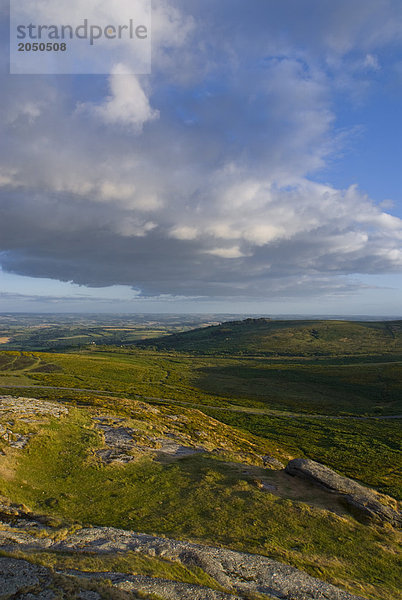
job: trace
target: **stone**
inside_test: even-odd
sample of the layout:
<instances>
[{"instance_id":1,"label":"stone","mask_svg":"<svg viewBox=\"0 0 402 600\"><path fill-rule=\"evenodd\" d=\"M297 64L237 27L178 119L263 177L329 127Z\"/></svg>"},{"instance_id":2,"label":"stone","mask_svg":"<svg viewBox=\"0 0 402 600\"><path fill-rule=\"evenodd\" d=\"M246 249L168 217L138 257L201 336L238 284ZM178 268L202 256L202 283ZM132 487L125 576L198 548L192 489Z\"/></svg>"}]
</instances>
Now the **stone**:
<instances>
[{"instance_id":1,"label":"stone","mask_svg":"<svg viewBox=\"0 0 402 600\"><path fill-rule=\"evenodd\" d=\"M331 469L319 463L309 459L298 458L290 461L286 467L285 471L290 475L304 479L327 489L332 492L340 494L344 504L357 516L380 522L388 522L395 526L402 526L402 513L396 509L392 508L389 504L391 500L379 493L366 487L351 479L340 475Z\"/></svg>"},{"instance_id":2,"label":"stone","mask_svg":"<svg viewBox=\"0 0 402 600\"><path fill-rule=\"evenodd\" d=\"M6 597L15 595L27 591L32 587L40 585L40 575L44 573L44 570L27 562L9 558L0 557L0 569L1 591L1 597Z\"/></svg>"},{"instance_id":3,"label":"stone","mask_svg":"<svg viewBox=\"0 0 402 600\"><path fill-rule=\"evenodd\" d=\"M97 592L86 590L80 590L78 597L79 600L101 600L101 596Z\"/></svg>"},{"instance_id":4,"label":"stone","mask_svg":"<svg viewBox=\"0 0 402 600\"><path fill-rule=\"evenodd\" d=\"M93 573L76 571L56 572L59 574L73 577L77 582L80 578L104 580L111 582L113 587L130 592L153 593L166 600L234 600L249 598L259 594L287 600L365 600L295 568L264 556L245 553L214 547L107 527L92 527L77 531L60 541L32 536L24 533L0 530L0 545L8 551L46 548L47 552L67 552L94 555L108 554L113 555L134 552L147 556L153 556L180 563L185 566L197 566L229 592L221 593L207 587L141 576L136 576L119 573ZM39 578L38 574L48 577L49 573L45 568L33 566L23 561L13 559L12 567L0 560L0 582L8 573L8 578L17 583L14 587L9 586L13 594L21 588L23 581L29 581L33 586ZM43 584L42 592L47 586Z\"/></svg>"},{"instance_id":5,"label":"stone","mask_svg":"<svg viewBox=\"0 0 402 600\"><path fill-rule=\"evenodd\" d=\"M285 466L282 462L275 458L267 454L267 455L262 456L262 459L264 466L270 466L274 468L275 469L283 469Z\"/></svg>"}]
</instances>

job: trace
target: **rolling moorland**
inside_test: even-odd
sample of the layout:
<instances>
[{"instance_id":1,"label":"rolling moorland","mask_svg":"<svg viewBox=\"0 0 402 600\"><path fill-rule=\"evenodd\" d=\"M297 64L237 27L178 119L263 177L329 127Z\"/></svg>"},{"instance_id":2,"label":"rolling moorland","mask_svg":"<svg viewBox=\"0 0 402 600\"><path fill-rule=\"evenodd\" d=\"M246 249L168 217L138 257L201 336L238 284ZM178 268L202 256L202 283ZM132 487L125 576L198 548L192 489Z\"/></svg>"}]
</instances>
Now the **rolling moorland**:
<instances>
[{"instance_id":1,"label":"rolling moorland","mask_svg":"<svg viewBox=\"0 0 402 600\"><path fill-rule=\"evenodd\" d=\"M118 346L95 344L66 348L63 353L5 349L0 354L0 492L2 499L0 534L3 560L23 560L53 581L70 597L80 597L84 584L100 597L124 597L197 598L202 589L205 598L347 598L330 591L312 591L316 584L299 579L295 589L286 591L272 583L252 587L259 577L242 574L242 584L213 571L203 559L185 560L190 551L198 555L202 544L269 558L362 598L393 600L400 598L398 522L368 518L366 512L356 511L345 495L303 478L290 476L284 467L294 458L310 458L374 491L381 505L396 511L402 492L400 417L402 413L402 322L273 321L250 319L170 334L166 327L161 338L118 341ZM113 552L96 552L86 530L90 525L93 538L113 535L104 526L152 535L153 552L136 538L130 547L114 540ZM178 552L158 539L194 544ZM269 569L261 563L259 573ZM112 579L117 572L123 579Z\"/></svg>"}]
</instances>

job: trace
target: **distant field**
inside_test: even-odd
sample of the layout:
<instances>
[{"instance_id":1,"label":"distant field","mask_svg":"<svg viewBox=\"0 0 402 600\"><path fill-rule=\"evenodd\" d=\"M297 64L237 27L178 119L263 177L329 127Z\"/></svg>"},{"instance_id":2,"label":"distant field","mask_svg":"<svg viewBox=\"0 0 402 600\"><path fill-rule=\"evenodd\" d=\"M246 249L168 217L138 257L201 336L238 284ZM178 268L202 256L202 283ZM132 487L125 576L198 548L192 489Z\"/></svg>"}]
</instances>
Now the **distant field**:
<instances>
[{"instance_id":1,"label":"distant field","mask_svg":"<svg viewBox=\"0 0 402 600\"><path fill-rule=\"evenodd\" d=\"M10 316L0 314L0 344L11 350L32 351L66 351L92 345L118 346L127 345L150 338L158 338L162 336L192 329L198 326L211 323L210 319L198 316L183 317L177 316L159 316L148 317L139 315L130 317L111 315L104 318L98 315L93 316L43 315L44 316L26 315Z\"/></svg>"}]
</instances>

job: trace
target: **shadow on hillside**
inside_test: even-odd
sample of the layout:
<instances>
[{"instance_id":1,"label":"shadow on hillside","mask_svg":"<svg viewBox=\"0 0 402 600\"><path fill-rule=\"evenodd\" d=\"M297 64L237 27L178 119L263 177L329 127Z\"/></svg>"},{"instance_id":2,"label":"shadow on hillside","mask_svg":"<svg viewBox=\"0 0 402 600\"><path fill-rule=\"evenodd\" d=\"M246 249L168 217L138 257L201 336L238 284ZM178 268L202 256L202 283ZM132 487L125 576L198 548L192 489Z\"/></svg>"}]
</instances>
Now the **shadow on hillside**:
<instances>
[{"instance_id":1,"label":"shadow on hillside","mask_svg":"<svg viewBox=\"0 0 402 600\"><path fill-rule=\"evenodd\" d=\"M270 407L274 409L307 412L316 412L324 414L389 414L402 412L402 388L400 367L386 373L382 367L370 368L370 373L366 368L356 366L345 368L305 367L263 368L250 366L236 365L220 367L204 367L196 370L193 383L202 391L242 404Z\"/></svg>"}]
</instances>

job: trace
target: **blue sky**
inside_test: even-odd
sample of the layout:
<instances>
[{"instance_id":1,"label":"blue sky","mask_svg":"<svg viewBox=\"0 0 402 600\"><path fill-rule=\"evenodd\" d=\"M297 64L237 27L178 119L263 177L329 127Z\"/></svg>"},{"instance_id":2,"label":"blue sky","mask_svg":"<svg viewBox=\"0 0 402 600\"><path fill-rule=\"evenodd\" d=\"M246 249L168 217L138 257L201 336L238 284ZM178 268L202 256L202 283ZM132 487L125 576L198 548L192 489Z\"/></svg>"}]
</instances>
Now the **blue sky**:
<instances>
[{"instance_id":1,"label":"blue sky","mask_svg":"<svg viewBox=\"0 0 402 600\"><path fill-rule=\"evenodd\" d=\"M128 48L106 76L8 76L7 51L2 52L0 163L0 312L199 312L402 315L402 127L401 104L402 70L402 12L399 0L282 0L154 0L152 75L146 76L125 75L133 59ZM78 3L81 11L95 15L100 2L89 0ZM0 14L5 28L8 17L5 2Z\"/></svg>"}]
</instances>

